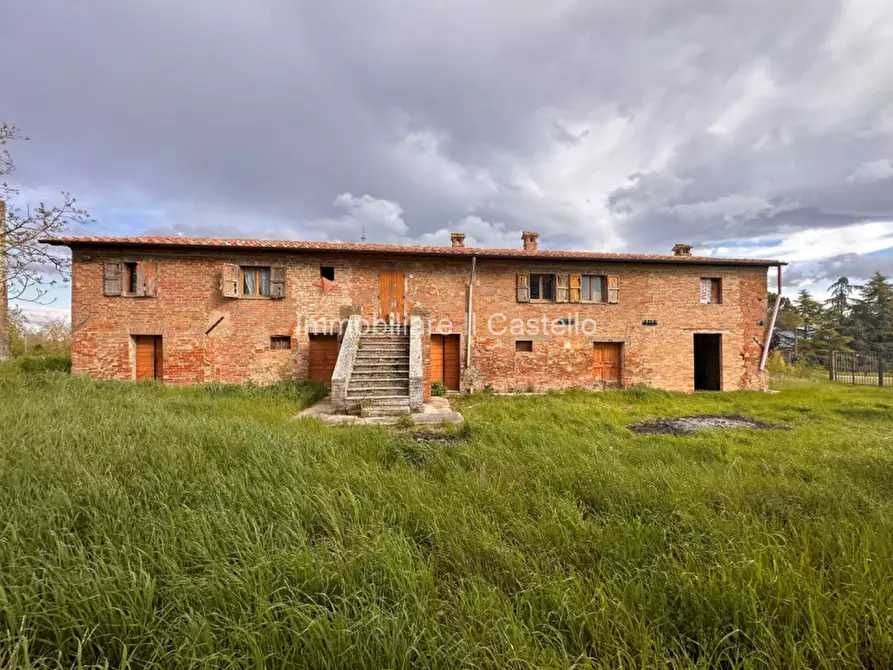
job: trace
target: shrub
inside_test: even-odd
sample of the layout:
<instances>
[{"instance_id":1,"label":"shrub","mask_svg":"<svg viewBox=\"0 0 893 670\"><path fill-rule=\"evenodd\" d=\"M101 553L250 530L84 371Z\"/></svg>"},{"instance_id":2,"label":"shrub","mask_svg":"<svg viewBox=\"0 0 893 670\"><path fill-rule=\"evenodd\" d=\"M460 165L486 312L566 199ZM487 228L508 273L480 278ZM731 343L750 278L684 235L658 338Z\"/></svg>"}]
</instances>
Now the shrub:
<instances>
[{"instance_id":1,"label":"shrub","mask_svg":"<svg viewBox=\"0 0 893 670\"><path fill-rule=\"evenodd\" d=\"M778 350L770 352L767 361L767 368L770 373L775 374L785 373L789 367L784 358Z\"/></svg>"},{"instance_id":2,"label":"shrub","mask_svg":"<svg viewBox=\"0 0 893 670\"><path fill-rule=\"evenodd\" d=\"M60 355L56 356L24 356L14 359L13 364L21 371L27 373L52 372L60 372L69 373L71 369L71 359L70 355Z\"/></svg>"},{"instance_id":3,"label":"shrub","mask_svg":"<svg viewBox=\"0 0 893 670\"><path fill-rule=\"evenodd\" d=\"M442 381L436 381L431 384L431 396L442 396L446 395L446 387Z\"/></svg>"}]
</instances>

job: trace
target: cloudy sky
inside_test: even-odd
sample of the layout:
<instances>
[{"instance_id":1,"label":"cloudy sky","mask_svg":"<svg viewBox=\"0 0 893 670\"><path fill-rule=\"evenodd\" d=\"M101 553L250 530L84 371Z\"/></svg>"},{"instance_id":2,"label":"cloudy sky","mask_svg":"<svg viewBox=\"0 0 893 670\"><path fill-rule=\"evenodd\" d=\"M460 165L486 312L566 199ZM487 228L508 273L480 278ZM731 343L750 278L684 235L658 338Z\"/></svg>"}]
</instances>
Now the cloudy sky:
<instances>
[{"instance_id":1,"label":"cloudy sky","mask_svg":"<svg viewBox=\"0 0 893 670\"><path fill-rule=\"evenodd\" d=\"M90 234L156 234L357 240L364 230L369 241L449 244L449 230L465 231L472 245L519 247L521 229L538 230L545 248L667 252L675 242L692 242L700 252L731 256L770 256L790 261L790 286L822 290L841 273L858 279L878 270L893 275L893 4L887 0L549 0L304 0L1 0L0 5L1 120L18 125L31 139L13 147L22 201L50 198L62 188L76 194L97 220Z\"/></svg>"}]
</instances>

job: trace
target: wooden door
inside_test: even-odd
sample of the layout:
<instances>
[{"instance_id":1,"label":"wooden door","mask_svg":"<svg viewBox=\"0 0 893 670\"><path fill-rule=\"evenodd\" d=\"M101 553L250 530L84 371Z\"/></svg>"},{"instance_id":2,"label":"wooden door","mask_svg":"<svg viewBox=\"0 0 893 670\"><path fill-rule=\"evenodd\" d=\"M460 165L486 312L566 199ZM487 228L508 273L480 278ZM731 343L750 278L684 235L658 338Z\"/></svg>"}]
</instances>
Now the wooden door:
<instances>
[{"instance_id":1,"label":"wooden door","mask_svg":"<svg viewBox=\"0 0 893 670\"><path fill-rule=\"evenodd\" d=\"M381 318L394 321L399 323L403 321L404 307L404 272L399 270L381 270L379 280L380 304L380 314Z\"/></svg>"},{"instance_id":2,"label":"wooden door","mask_svg":"<svg viewBox=\"0 0 893 670\"><path fill-rule=\"evenodd\" d=\"M443 372L444 336L435 334L431 336L430 357L430 379L431 383L438 381L443 382L444 378Z\"/></svg>"},{"instance_id":3,"label":"wooden door","mask_svg":"<svg viewBox=\"0 0 893 670\"><path fill-rule=\"evenodd\" d=\"M431 336L430 359L430 382L441 381L448 390L459 390L460 386L460 335L440 335L436 334Z\"/></svg>"},{"instance_id":4,"label":"wooden door","mask_svg":"<svg viewBox=\"0 0 893 670\"><path fill-rule=\"evenodd\" d=\"M459 335L445 335L444 340L443 365L443 382L447 389L458 391L460 386L460 376L459 372L460 360L460 348L459 343L460 339Z\"/></svg>"},{"instance_id":5,"label":"wooden door","mask_svg":"<svg viewBox=\"0 0 893 670\"><path fill-rule=\"evenodd\" d=\"M152 379L163 380L163 355L162 336L134 336L136 351L136 380Z\"/></svg>"},{"instance_id":6,"label":"wooden door","mask_svg":"<svg viewBox=\"0 0 893 670\"><path fill-rule=\"evenodd\" d=\"M310 335L309 342L309 378L314 381L318 381L327 385L331 385L331 379L338 357L340 346L336 335Z\"/></svg>"},{"instance_id":7,"label":"wooden door","mask_svg":"<svg viewBox=\"0 0 893 670\"><path fill-rule=\"evenodd\" d=\"M595 343L593 351L593 373L596 380L605 383L616 384L620 384L621 378L621 363L622 343Z\"/></svg>"}]
</instances>

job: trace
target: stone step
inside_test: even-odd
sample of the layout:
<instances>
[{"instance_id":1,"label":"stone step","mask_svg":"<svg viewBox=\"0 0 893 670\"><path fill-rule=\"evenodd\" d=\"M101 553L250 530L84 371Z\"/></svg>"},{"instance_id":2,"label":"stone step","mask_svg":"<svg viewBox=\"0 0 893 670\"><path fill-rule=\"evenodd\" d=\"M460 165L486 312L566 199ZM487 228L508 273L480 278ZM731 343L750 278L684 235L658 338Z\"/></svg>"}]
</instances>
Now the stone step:
<instances>
[{"instance_id":1,"label":"stone step","mask_svg":"<svg viewBox=\"0 0 893 670\"><path fill-rule=\"evenodd\" d=\"M409 403L407 402L401 405L393 406L381 406L365 407L360 410L360 416L364 418L376 417L399 416L410 413Z\"/></svg>"},{"instance_id":2,"label":"stone step","mask_svg":"<svg viewBox=\"0 0 893 670\"><path fill-rule=\"evenodd\" d=\"M352 382L348 387L348 396L358 396L368 397L378 395L404 395L408 397L409 388L407 383L401 385L392 383L388 384L367 385L361 384L355 386Z\"/></svg>"},{"instance_id":3,"label":"stone step","mask_svg":"<svg viewBox=\"0 0 893 670\"><path fill-rule=\"evenodd\" d=\"M354 398L355 402L361 402L368 407L401 406L406 405L409 401L408 395L392 395L390 396L379 396L372 398L366 398L358 399Z\"/></svg>"},{"instance_id":4,"label":"stone step","mask_svg":"<svg viewBox=\"0 0 893 670\"><path fill-rule=\"evenodd\" d=\"M382 362L387 362L404 359L408 360L409 356L408 353L390 352L367 351L359 350L358 349L355 360L365 362L369 361L373 363L375 359L382 359Z\"/></svg>"},{"instance_id":5,"label":"stone step","mask_svg":"<svg viewBox=\"0 0 893 670\"><path fill-rule=\"evenodd\" d=\"M365 347L371 344L380 345L387 344L409 346L409 337L389 337L391 336L370 337L364 336L358 339Z\"/></svg>"},{"instance_id":6,"label":"stone step","mask_svg":"<svg viewBox=\"0 0 893 670\"><path fill-rule=\"evenodd\" d=\"M376 401L381 398L400 397L408 400L408 387L383 387L359 388L349 387L348 392L346 397L348 401L353 400L367 400Z\"/></svg>"},{"instance_id":7,"label":"stone step","mask_svg":"<svg viewBox=\"0 0 893 670\"><path fill-rule=\"evenodd\" d=\"M358 351L368 351L372 350L377 351L408 351L408 344L404 343L390 343L368 342L364 342L358 347Z\"/></svg>"},{"instance_id":8,"label":"stone step","mask_svg":"<svg viewBox=\"0 0 893 670\"><path fill-rule=\"evenodd\" d=\"M398 374L403 373L408 374L409 370L408 363L399 361L389 362L388 361L380 362L366 361L368 362L359 362L355 363L352 373L363 372L373 373L374 372L387 372L392 371Z\"/></svg>"},{"instance_id":9,"label":"stone step","mask_svg":"<svg viewBox=\"0 0 893 670\"><path fill-rule=\"evenodd\" d=\"M401 378L381 379L359 379L352 377L348 385L348 391L371 389L391 389L403 391L408 391L409 380L408 377Z\"/></svg>"},{"instance_id":10,"label":"stone step","mask_svg":"<svg viewBox=\"0 0 893 670\"><path fill-rule=\"evenodd\" d=\"M388 370L378 372L371 372L355 371L351 374L350 383L356 382L364 382L379 381L384 383L393 382L405 382L409 380L408 371L402 374Z\"/></svg>"}]
</instances>

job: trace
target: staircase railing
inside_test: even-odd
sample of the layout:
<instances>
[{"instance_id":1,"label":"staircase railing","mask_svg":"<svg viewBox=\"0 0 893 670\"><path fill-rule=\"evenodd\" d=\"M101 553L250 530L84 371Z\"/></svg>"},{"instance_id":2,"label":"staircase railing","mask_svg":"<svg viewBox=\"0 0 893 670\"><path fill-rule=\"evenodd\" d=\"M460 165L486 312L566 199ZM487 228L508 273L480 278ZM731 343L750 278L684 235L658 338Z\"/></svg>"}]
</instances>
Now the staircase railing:
<instances>
[{"instance_id":1,"label":"staircase railing","mask_svg":"<svg viewBox=\"0 0 893 670\"><path fill-rule=\"evenodd\" d=\"M347 392L356 357L361 331L362 315L350 315L344 332L337 360L331 381L331 391L330 395L333 406L337 409L347 409Z\"/></svg>"},{"instance_id":2,"label":"staircase railing","mask_svg":"<svg viewBox=\"0 0 893 670\"><path fill-rule=\"evenodd\" d=\"M409 339L409 403L411 411L420 411L423 403L423 334L424 327L422 318L418 316L410 316Z\"/></svg>"}]
</instances>

